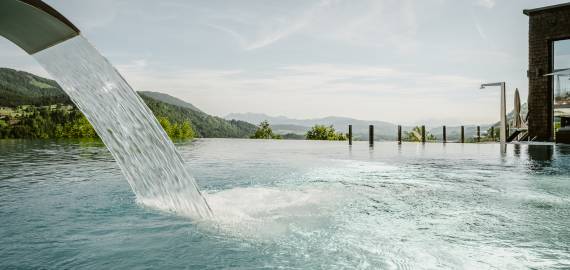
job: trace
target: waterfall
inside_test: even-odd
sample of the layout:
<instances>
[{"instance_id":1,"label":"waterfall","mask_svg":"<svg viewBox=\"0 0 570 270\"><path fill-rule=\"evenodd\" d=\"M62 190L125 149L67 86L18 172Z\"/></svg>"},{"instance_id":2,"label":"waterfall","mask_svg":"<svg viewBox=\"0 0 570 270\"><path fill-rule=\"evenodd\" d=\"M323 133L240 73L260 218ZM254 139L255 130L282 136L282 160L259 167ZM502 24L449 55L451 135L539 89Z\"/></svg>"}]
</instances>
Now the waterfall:
<instances>
[{"instance_id":1,"label":"waterfall","mask_svg":"<svg viewBox=\"0 0 570 270\"><path fill-rule=\"evenodd\" d=\"M111 153L118 164L140 203L153 207L197 218L211 217L212 213L206 201L200 192L195 181L186 169L181 156L150 110L138 95L106 59L82 36L78 36L32 55L61 86L87 118Z\"/></svg>"}]
</instances>

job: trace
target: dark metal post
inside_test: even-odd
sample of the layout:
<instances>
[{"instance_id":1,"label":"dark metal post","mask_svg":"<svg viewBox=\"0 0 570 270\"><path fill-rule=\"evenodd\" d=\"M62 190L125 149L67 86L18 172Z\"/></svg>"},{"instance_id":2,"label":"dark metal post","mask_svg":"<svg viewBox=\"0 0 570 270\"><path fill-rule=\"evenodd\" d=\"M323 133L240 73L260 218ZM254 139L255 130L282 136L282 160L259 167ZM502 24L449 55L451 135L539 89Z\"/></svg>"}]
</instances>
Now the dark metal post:
<instances>
[{"instance_id":1,"label":"dark metal post","mask_svg":"<svg viewBox=\"0 0 570 270\"><path fill-rule=\"evenodd\" d=\"M494 126L492 126L491 129L491 136L493 143L495 140L495 133Z\"/></svg>"},{"instance_id":2,"label":"dark metal post","mask_svg":"<svg viewBox=\"0 0 570 270\"><path fill-rule=\"evenodd\" d=\"M447 142L446 127L444 124L443 129L443 136L442 134L443 138L441 139L443 139L443 143L446 143Z\"/></svg>"},{"instance_id":3,"label":"dark metal post","mask_svg":"<svg viewBox=\"0 0 570 270\"><path fill-rule=\"evenodd\" d=\"M425 144L426 140L425 125L422 125L421 128L421 138L423 144L424 142Z\"/></svg>"},{"instance_id":4,"label":"dark metal post","mask_svg":"<svg viewBox=\"0 0 570 270\"><path fill-rule=\"evenodd\" d=\"M372 147L374 144L374 127L373 125L369 125L369 145Z\"/></svg>"},{"instance_id":5,"label":"dark metal post","mask_svg":"<svg viewBox=\"0 0 570 270\"><path fill-rule=\"evenodd\" d=\"M460 141L462 143L464 143L465 139L464 141L464 126L461 126L461 130L460 135L461 136Z\"/></svg>"},{"instance_id":6,"label":"dark metal post","mask_svg":"<svg viewBox=\"0 0 570 270\"><path fill-rule=\"evenodd\" d=\"M349 125L348 135L349 145L352 145L352 125Z\"/></svg>"},{"instance_id":7,"label":"dark metal post","mask_svg":"<svg viewBox=\"0 0 570 270\"><path fill-rule=\"evenodd\" d=\"M480 142L480 126L477 126L477 142Z\"/></svg>"},{"instance_id":8,"label":"dark metal post","mask_svg":"<svg viewBox=\"0 0 570 270\"><path fill-rule=\"evenodd\" d=\"M402 129L401 125L398 125L398 143L401 144L402 142Z\"/></svg>"}]
</instances>

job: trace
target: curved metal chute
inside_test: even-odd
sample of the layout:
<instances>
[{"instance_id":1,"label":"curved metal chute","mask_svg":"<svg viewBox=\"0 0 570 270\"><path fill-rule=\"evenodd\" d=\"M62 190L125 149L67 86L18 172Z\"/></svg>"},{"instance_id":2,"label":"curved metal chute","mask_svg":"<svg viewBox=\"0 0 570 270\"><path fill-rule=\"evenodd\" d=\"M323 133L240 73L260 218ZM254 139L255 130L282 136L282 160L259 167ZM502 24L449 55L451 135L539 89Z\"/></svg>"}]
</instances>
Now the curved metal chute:
<instances>
[{"instance_id":1,"label":"curved metal chute","mask_svg":"<svg viewBox=\"0 0 570 270\"><path fill-rule=\"evenodd\" d=\"M29 54L33 54L60 43L76 36L80 33L79 29L62 15L50 6L39 0L0 0L0 34L20 47Z\"/></svg>"}]
</instances>

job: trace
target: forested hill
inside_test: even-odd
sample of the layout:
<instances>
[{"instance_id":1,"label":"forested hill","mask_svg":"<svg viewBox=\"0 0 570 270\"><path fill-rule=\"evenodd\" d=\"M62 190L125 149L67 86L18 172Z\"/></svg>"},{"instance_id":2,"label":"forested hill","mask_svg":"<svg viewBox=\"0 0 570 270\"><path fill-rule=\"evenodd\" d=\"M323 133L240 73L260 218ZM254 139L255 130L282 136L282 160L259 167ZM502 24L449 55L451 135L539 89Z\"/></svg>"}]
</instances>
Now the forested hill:
<instances>
[{"instance_id":1,"label":"forested hill","mask_svg":"<svg viewBox=\"0 0 570 270\"><path fill-rule=\"evenodd\" d=\"M40 77L26 72L5 68L0 68L0 106L9 107L14 107L24 105L45 106L55 104L71 104L71 100L69 98L55 81Z\"/></svg>"},{"instance_id":2,"label":"forested hill","mask_svg":"<svg viewBox=\"0 0 570 270\"><path fill-rule=\"evenodd\" d=\"M247 138L255 132L256 126L247 122L235 120L226 120L219 117L212 116L202 112L187 108L174 105L160 101L139 92L139 94L147 105L157 117L166 117L172 122L182 122L186 120L190 121L195 132L198 137L215 138Z\"/></svg>"},{"instance_id":3,"label":"forested hill","mask_svg":"<svg viewBox=\"0 0 570 270\"><path fill-rule=\"evenodd\" d=\"M139 94L145 102L157 117L165 117L173 123L181 123L186 121L190 122L195 132L197 137L232 137L245 138L253 134L256 128L254 125L243 121L231 120L227 120L206 114L191 104L166 94L155 92L139 92ZM5 107L10 112L9 108L14 108L27 105L38 106L48 106L57 104L72 105L72 110L77 110L67 95L55 81L40 77L26 72L5 68L0 68L0 107ZM0 110L0 121L4 120L4 124L18 122L17 119L9 119L17 115L12 109L12 115L2 115L3 110Z\"/></svg>"},{"instance_id":4,"label":"forested hill","mask_svg":"<svg viewBox=\"0 0 570 270\"><path fill-rule=\"evenodd\" d=\"M140 91L138 92L141 96L145 95L144 96L173 105L185 108L191 109L195 111L202 112L202 111L192 104L179 99L170 95L158 92L148 91Z\"/></svg>"}]
</instances>

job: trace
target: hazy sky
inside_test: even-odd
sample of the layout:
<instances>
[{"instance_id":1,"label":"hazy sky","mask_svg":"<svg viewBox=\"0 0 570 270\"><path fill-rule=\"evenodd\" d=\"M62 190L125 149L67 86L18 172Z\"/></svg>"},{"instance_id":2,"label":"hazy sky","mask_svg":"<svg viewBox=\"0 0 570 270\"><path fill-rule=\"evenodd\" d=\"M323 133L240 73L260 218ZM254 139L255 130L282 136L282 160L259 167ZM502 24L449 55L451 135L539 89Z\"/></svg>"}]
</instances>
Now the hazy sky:
<instances>
[{"instance_id":1,"label":"hazy sky","mask_svg":"<svg viewBox=\"0 0 570 270\"><path fill-rule=\"evenodd\" d=\"M145 1L139 0L48 0L49 4L57 9L81 29L83 34L114 64L135 89L165 92L190 102L209 113L221 116L234 112L255 112L299 118L325 117L330 115L382 120L405 124L420 123L434 124L483 123L498 120L499 90L495 89L478 90L481 82L508 81L508 106L512 106L513 88L518 87L524 100L527 95L527 43L528 19L521 10L565 2L538 0L375 0L289 0L257 0L194 1L182 0ZM46 75L45 71L29 56L6 40L0 38L0 65Z\"/></svg>"}]
</instances>

